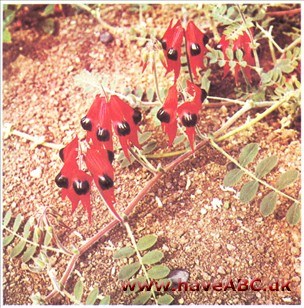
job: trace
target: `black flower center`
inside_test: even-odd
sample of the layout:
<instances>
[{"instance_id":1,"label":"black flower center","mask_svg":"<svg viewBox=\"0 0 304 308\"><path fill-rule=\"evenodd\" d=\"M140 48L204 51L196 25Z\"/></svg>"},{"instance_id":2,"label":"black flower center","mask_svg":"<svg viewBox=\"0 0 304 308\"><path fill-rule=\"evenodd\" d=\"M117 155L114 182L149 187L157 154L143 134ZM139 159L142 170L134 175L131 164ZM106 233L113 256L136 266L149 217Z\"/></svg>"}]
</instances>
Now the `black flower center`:
<instances>
[{"instance_id":1,"label":"black flower center","mask_svg":"<svg viewBox=\"0 0 304 308\"><path fill-rule=\"evenodd\" d=\"M99 141L109 141L110 139L110 134L108 130L102 128L98 128L97 133L96 131L96 136Z\"/></svg>"},{"instance_id":2,"label":"black flower center","mask_svg":"<svg viewBox=\"0 0 304 308\"><path fill-rule=\"evenodd\" d=\"M170 48L168 51L167 55L170 60L176 61L178 58L178 54L177 50L173 49L175 48Z\"/></svg>"},{"instance_id":3,"label":"black flower center","mask_svg":"<svg viewBox=\"0 0 304 308\"><path fill-rule=\"evenodd\" d=\"M73 182L73 188L76 193L76 194L80 195L84 195L89 191L90 187L89 183L87 182L89 181L85 181L77 180Z\"/></svg>"},{"instance_id":4,"label":"black flower center","mask_svg":"<svg viewBox=\"0 0 304 308\"><path fill-rule=\"evenodd\" d=\"M129 135L131 130L129 124L125 121L122 122L117 125L117 131L120 136L125 136Z\"/></svg>"},{"instance_id":5,"label":"black flower center","mask_svg":"<svg viewBox=\"0 0 304 308\"><path fill-rule=\"evenodd\" d=\"M111 164L112 164L112 163L114 160L114 152L109 150L107 150L108 158Z\"/></svg>"},{"instance_id":6,"label":"black flower center","mask_svg":"<svg viewBox=\"0 0 304 308\"><path fill-rule=\"evenodd\" d=\"M161 107L157 113L157 117L161 122L168 123L170 122L170 116L168 112L167 112L162 108Z\"/></svg>"},{"instance_id":7,"label":"black flower center","mask_svg":"<svg viewBox=\"0 0 304 308\"><path fill-rule=\"evenodd\" d=\"M190 52L192 56L196 56L200 54L201 53L201 49L199 45L195 43L192 43L190 47Z\"/></svg>"},{"instance_id":8,"label":"black flower center","mask_svg":"<svg viewBox=\"0 0 304 308\"><path fill-rule=\"evenodd\" d=\"M182 124L186 127L194 127L197 123L198 118L196 114L192 114L189 113L185 114L182 118Z\"/></svg>"},{"instance_id":9,"label":"black flower center","mask_svg":"<svg viewBox=\"0 0 304 308\"><path fill-rule=\"evenodd\" d=\"M60 173L56 176L55 181L56 185L61 188L68 188L68 178L65 177L60 174L62 173Z\"/></svg>"},{"instance_id":10,"label":"black flower center","mask_svg":"<svg viewBox=\"0 0 304 308\"><path fill-rule=\"evenodd\" d=\"M209 37L206 35L204 35L203 38L203 44L206 45L207 45L209 41Z\"/></svg>"},{"instance_id":11,"label":"black flower center","mask_svg":"<svg viewBox=\"0 0 304 308\"><path fill-rule=\"evenodd\" d=\"M103 190L107 190L111 188L112 186L113 188L114 183L113 181L108 175L104 174L101 176L99 176L98 181L99 184L101 189Z\"/></svg>"},{"instance_id":12,"label":"black flower center","mask_svg":"<svg viewBox=\"0 0 304 308\"><path fill-rule=\"evenodd\" d=\"M163 50L167 50L167 42L165 40L161 40L160 42L162 46Z\"/></svg>"},{"instance_id":13,"label":"black flower center","mask_svg":"<svg viewBox=\"0 0 304 308\"><path fill-rule=\"evenodd\" d=\"M81 120L81 125L84 130L91 131L92 129L92 124L90 120L90 119L85 116L85 118L84 116Z\"/></svg>"},{"instance_id":14,"label":"black flower center","mask_svg":"<svg viewBox=\"0 0 304 308\"><path fill-rule=\"evenodd\" d=\"M202 104L207 97L207 92L203 89L201 89L201 100Z\"/></svg>"},{"instance_id":15,"label":"black flower center","mask_svg":"<svg viewBox=\"0 0 304 308\"><path fill-rule=\"evenodd\" d=\"M133 120L136 125L142 120L142 115L139 109L137 108L135 108L134 110L133 117L132 115Z\"/></svg>"}]
</instances>

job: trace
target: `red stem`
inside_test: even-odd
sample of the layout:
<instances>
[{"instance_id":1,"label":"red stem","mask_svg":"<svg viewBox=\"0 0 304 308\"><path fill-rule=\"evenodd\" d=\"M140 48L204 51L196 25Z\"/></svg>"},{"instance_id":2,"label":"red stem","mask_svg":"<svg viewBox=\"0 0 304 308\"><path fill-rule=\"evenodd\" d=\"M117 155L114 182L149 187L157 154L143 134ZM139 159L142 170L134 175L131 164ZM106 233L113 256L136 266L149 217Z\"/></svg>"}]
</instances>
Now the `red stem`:
<instances>
[{"instance_id":1,"label":"red stem","mask_svg":"<svg viewBox=\"0 0 304 308\"><path fill-rule=\"evenodd\" d=\"M277 11L267 12L266 14L270 16L277 16L290 15L294 15L301 12L301 8L299 8L295 9L282 11Z\"/></svg>"}]
</instances>

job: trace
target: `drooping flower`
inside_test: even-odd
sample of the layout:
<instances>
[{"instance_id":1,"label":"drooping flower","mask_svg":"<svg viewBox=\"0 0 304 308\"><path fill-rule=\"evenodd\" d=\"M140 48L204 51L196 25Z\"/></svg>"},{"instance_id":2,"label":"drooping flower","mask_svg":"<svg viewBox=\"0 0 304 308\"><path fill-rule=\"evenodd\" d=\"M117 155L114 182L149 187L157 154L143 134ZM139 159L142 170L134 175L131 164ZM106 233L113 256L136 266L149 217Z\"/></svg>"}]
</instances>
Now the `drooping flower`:
<instances>
[{"instance_id":1,"label":"drooping flower","mask_svg":"<svg viewBox=\"0 0 304 308\"><path fill-rule=\"evenodd\" d=\"M56 176L55 181L58 187L62 188L62 197L63 201L67 196L69 198L72 204L72 213L74 212L80 201L88 214L89 223L91 221L90 192L92 177L83 171L79 169L77 162L77 156L73 153L76 152L74 148L75 142L76 137L63 151L64 165L59 174ZM65 155L67 149L70 151L68 156Z\"/></svg>"},{"instance_id":2,"label":"drooping flower","mask_svg":"<svg viewBox=\"0 0 304 308\"><path fill-rule=\"evenodd\" d=\"M168 93L168 94L162 108L160 108L157 114L157 117L161 122L162 127L166 134L168 135L169 139L169 146L171 146L175 138L177 130L177 122L176 115L178 100L178 94L175 83L174 85L169 88Z\"/></svg>"},{"instance_id":3,"label":"drooping flower","mask_svg":"<svg viewBox=\"0 0 304 308\"><path fill-rule=\"evenodd\" d=\"M173 27L172 24L173 20L171 20L168 28L162 38L161 41L162 46L166 60L166 66L167 74L172 71L174 71L174 83L179 76L181 65L181 59L180 61L181 53L181 47L183 39L184 30L179 19Z\"/></svg>"},{"instance_id":4,"label":"drooping flower","mask_svg":"<svg viewBox=\"0 0 304 308\"><path fill-rule=\"evenodd\" d=\"M114 189L114 170L111 164L112 160L111 156L109 156L109 151L102 149L96 149L92 148L87 151L85 158L86 164L93 177L96 186L103 197L110 211L114 217L120 221L122 221L121 216L117 212L114 206L115 202Z\"/></svg>"},{"instance_id":5,"label":"drooping flower","mask_svg":"<svg viewBox=\"0 0 304 308\"><path fill-rule=\"evenodd\" d=\"M78 155L78 146L79 140L77 135L71 142L59 151L59 155L62 161L64 162L67 160L69 160L70 155L71 155L73 159L70 160L76 162L76 159Z\"/></svg>"},{"instance_id":6,"label":"drooping flower","mask_svg":"<svg viewBox=\"0 0 304 308\"><path fill-rule=\"evenodd\" d=\"M138 137L137 132L138 134L139 129L138 125L141 120L141 114L139 109L134 109L128 104L115 95L112 95L109 102L110 107L110 111L112 123L114 130L119 140L125 155L129 160L130 158L128 149L133 145L140 149L140 145L138 141Z\"/></svg>"},{"instance_id":7,"label":"drooping flower","mask_svg":"<svg viewBox=\"0 0 304 308\"><path fill-rule=\"evenodd\" d=\"M106 101L105 97L101 97L100 95L96 95L95 99L88 112L86 116L81 119L81 124L83 128L87 131L87 141L91 140L93 144L101 148L104 148L113 151L113 144L111 123L110 110L110 106Z\"/></svg>"},{"instance_id":8,"label":"drooping flower","mask_svg":"<svg viewBox=\"0 0 304 308\"><path fill-rule=\"evenodd\" d=\"M201 97L201 89L196 85L189 81L187 81L187 90L189 94L194 95L194 97L192 101L186 102L181 105L177 108L177 112L180 120L183 125L186 129L186 133L188 137L192 151L194 151L194 149L195 127L198 121L200 108L201 108L201 102L202 104Z\"/></svg>"},{"instance_id":9,"label":"drooping flower","mask_svg":"<svg viewBox=\"0 0 304 308\"><path fill-rule=\"evenodd\" d=\"M191 70L195 78L197 78L197 68L201 68L202 69L204 68L204 64L203 60L205 55L207 52L207 50L205 46L208 42L208 37L200 31L193 21L189 21L186 31L186 45L189 62Z\"/></svg>"}]
</instances>

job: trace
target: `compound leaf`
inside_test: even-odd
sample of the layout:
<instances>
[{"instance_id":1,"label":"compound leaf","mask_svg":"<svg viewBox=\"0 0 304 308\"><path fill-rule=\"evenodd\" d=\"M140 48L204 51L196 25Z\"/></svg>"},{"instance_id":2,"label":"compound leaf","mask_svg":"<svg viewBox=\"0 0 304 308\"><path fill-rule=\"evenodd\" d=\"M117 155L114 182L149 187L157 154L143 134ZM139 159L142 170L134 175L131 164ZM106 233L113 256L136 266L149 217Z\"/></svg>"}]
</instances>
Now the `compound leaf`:
<instances>
[{"instance_id":1,"label":"compound leaf","mask_svg":"<svg viewBox=\"0 0 304 308\"><path fill-rule=\"evenodd\" d=\"M239 162L242 167L244 167L248 165L249 163L253 161L258 153L259 149L259 147L257 143L249 143L251 144L247 144L241 151L239 158Z\"/></svg>"},{"instance_id":2,"label":"compound leaf","mask_svg":"<svg viewBox=\"0 0 304 308\"><path fill-rule=\"evenodd\" d=\"M226 174L223 182L224 186L233 186L239 182L242 177L244 173L244 171L238 168L234 168L236 169L231 170Z\"/></svg>"},{"instance_id":3,"label":"compound leaf","mask_svg":"<svg viewBox=\"0 0 304 308\"><path fill-rule=\"evenodd\" d=\"M294 203L288 210L286 215L286 219L288 223L292 225L296 225L299 221L301 216L301 207L300 203Z\"/></svg>"},{"instance_id":4,"label":"compound leaf","mask_svg":"<svg viewBox=\"0 0 304 308\"><path fill-rule=\"evenodd\" d=\"M276 203L278 198L278 194L277 193L273 191L266 195L262 200L260 206L260 210L263 216L266 217L273 213L275 209Z\"/></svg>"},{"instance_id":5,"label":"compound leaf","mask_svg":"<svg viewBox=\"0 0 304 308\"><path fill-rule=\"evenodd\" d=\"M170 270L167 266L161 265L157 265L153 267L148 271L148 274L149 278L154 279L159 279L167 277L167 276L170 272Z\"/></svg>"},{"instance_id":6,"label":"compound leaf","mask_svg":"<svg viewBox=\"0 0 304 308\"><path fill-rule=\"evenodd\" d=\"M22 258L22 262L26 263L27 262L30 260L35 253L37 248L37 246L31 245L26 249L26 250L23 255Z\"/></svg>"},{"instance_id":7,"label":"compound leaf","mask_svg":"<svg viewBox=\"0 0 304 308\"><path fill-rule=\"evenodd\" d=\"M136 273L137 273L141 266L139 262L134 262L136 263L129 264L122 267L118 275L118 279L122 280L126 280L130 278Z\"/></svg>"},{"instance_id":8,"label":"compound leaf","mask_svg":"<svg viewBox=\"0 0 304 308\"><path fill-rule=\"evenodd\" d=\"M258 190L259 183L255 180L253 180L244 184L240 192L240 200L245 203L247 203L251 201L255 196Z\"/></svg>"},{"instance_id":9,"label":"compound leaf","mask_svg":"<svg viewBox=\"0 0 304 308\"><path fill-rule=\"evenodd\" d=\"M161 261L164 256L163 252L158 250L153 250L144 255L142 259L143 264L145 264L149 265L154 264Z\"/></svg>"},{"instance_id":10,"label":"compound leaf","mask_svg":"<svg viewBox=\"0 0 304 308\"><path fill-rule=\"evenodd\" d=\"M124 247L116 251L113 256L114 258L115 259L126 258L130 257L135 254L135 250L131 247L127 246L129 247Z\"/></svg>"},{"instance_id":11,"label":"compound leaf","mask_svg":"<svg viewBox=\"0 0 304 308\"><path fill-rule=\"evenodd\" d=\"M137 244L137 248L142 251L146 250L152 247L157 241L157 236L152 234L153 235L147 235L139 239L138 243Z\"/></svg>"},{"instance_id":12,"label":"compound leaf","mask_svg":"<svg viewBox=\"0 0 304 308\"><path fill-rule=\"evenodd\" d=\"M278 160L277 156L270 156L272 157L268 157L263 160L257 165L255 174L257 178L261 179L262 178L270 172L277 164Z\"/></svg>"},{"instance_id":13,"label":"compound leaf","mask_svg":"<svg viewBox=\"0 0 304 308\"><path fill-rule=\"evenodd\" d=\"M279 190L281 190L285 188L291 184L298 178L299 172L296 170L290 170L280 175L280 176L277 182L276 183L275 187Z\"/></svg>"}]
</instances>

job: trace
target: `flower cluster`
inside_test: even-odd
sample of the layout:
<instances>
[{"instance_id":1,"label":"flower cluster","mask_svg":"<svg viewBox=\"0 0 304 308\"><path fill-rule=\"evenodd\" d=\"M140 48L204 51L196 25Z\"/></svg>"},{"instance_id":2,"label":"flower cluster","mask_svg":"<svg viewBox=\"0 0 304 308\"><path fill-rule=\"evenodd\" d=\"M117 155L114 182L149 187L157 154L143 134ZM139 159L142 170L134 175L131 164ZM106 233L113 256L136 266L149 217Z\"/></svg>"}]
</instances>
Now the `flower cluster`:
<instances>
[{"instance_id":1,"label":"flower cluster","mask_svg":"<svg viewBox=\"0 0 304 308\"><path fill-rule=\"evenodd\" d=\"M190 95L194 97L192 101L185 102L178 107L178 92L175 84L169 88L167 96L162 108L160 108L157 114L157 118L161 121L162 128L169 137L169 146L171 146L175 138L177 131L177 117L186 129L186 133L189 139L190 145L194 152L195 125L197 124L199 115L198 115L202 102L206 99L207 93L192 82L187 81L187 91Z\"/></svg>"},{"instance_id":2,"label":"flower cluster","mask_svg":"<svg viewBox=\"0 0 304 308\"><path fill-rule=\"evenodd\" d=\"M249 82L251 82L251 70L250 66L252 66L256 63L254 61L252 49L250 45L251 44L251 40L247 32L246 31L235 40L228 40L225 35L222 36L220 41L219 46L222 50L224 54L224 59L226 63L224 67L224 79L229 72L229 58L227 54L227 48L231 48L234 53L239 49L243 54L243 58L246 62L248 64L244 67L242 69L245 75ZM236 63L234 71L234 75L236 84L238 83L238 75L241 69L240 63ZM235 57L236 59L236 54Z\"/></svg>"},{"instance_id":3,"label":"flower cluster","mask_svg":"<svg viewBox=\"0 0 304 308\"><path fill-rule=\"evenodd\" d=\"M86 116L81 119L81 125L87 132L86 137L87 153L83 153L79 145L80 141L77 137L59 152L60 157L65 164L55 179L56 184L62 189L62 198L68 197L72 203L72 211L73 213L80 201L88 214L89 220L91 223L91 216L90 193L93 180L111 212L117 220L123 221L115 209L114 184L114 170L112 163L114 159L113 144L113 129L119 140L125 154L129 159L129 149L133 144L140 149L137 133L139 129L138 125L141 120L141 112L137 109L133 109L116 95L112 95L107 103L106 97L97 95ZM85 163L90 174L85 173L80 166Z\"/></svg>"},{"instance_id":4,"label":"flower cluster","mask_svg":"<svg viewBox=\"0 0 304 308\"><path fill-rule=\"evenodd\" d=\"M171 20L168 28L162 38L161 41L162 46L166 60L164 64L168 74L169 72L174 71L174 77L175 83L180 74L181 62L181 47L183 42L183 38L185 37L186 43L186 50L190 68L193 73L194 77L197 78L197 69L199 68L203 69L204 65L203 61L204 57L207 52L206 45L208 42L208 37L200 31L193 21L190 21L187 26L186 31L182 26L179 19L173 27L172 24L173 20Z\"/></svg>"}]
</instances>

